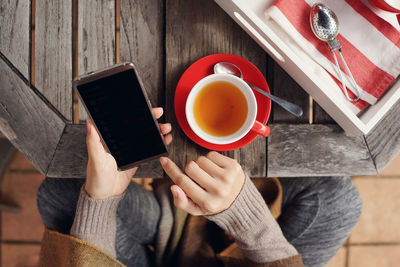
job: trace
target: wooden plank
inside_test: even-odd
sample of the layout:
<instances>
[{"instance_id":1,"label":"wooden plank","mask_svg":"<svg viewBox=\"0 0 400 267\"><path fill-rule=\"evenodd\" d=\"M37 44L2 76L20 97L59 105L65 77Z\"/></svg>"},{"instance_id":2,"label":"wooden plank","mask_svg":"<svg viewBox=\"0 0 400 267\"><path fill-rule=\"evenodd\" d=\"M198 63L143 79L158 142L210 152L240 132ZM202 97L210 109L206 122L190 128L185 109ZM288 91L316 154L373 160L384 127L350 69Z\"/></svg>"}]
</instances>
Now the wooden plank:
<instances>
[{"instance_id":1,"label":"wooden plank","mask_svg":"<svg viewBox=\"0 0 400 267\"><path fill-rule=\"evenodd\" d=\"M79 75L100 69L106 67L115 63L115 0L109 0L100 1L92 0L86 0L84 1L78 1L78 71ZM83 121L88 118L87 114L81 103L79 105L79 120Z\"/></svg>"},{"instance_id":2,"label":"wooden plank","mask_svg":"<svg viewBox=\"0 0 400 267\"><path fill-rule=\"evenodd\" d=\"M164 102L164 71L163 67L164 61L163 17L164 1L158 0L136 1L126 0L120 0L120 58L122 62L127 61L133 61L137 68L138 72L141 77L151 102L152 106L161 106ZM160 164L155 164L152 171L153 175L148 177L160 177L164 174ZM144 175L151 172L145 172L142 167L140 170Z\"/></svg>"},{"instance_id":3,"label":"wooden plank","mask_svg":"<svg viewBox=\"0 0 400 267\"><path fill-rule=\"evenodd\" d=\"M145 1L135 0L121 0L120 27L120 54L121 62L128 61L133 61L137 68L153 106L162 105L164 98L163 90L164 86L163 81L164 70L163 69L164 59L163 18L164 2L160 0L149 0Z\"/></svg>"},{"instance_id":4,"label":"wooden plank","mask_svg":"<svg viewBox=\"0 0 400 267\"><path fill-rule=\"evenodd\" d=\"M320 124L336 124L336 123L324 109L315 101L313 103L313 123Z\"/></svg>"},{"instance_id":5,"label":"wooden plank","mask_svg":"<svg viewBox=\"0 0 400 267\"><path fill-rule=\"evenodd\" d=\"M200 58L215 53L232 53L243 57L249 60L265 73L267 56L265 52L213 1L179 0L168 0L166 5L166 104L167 120L172 122L174 140L171 149L171 158L176 161L178 165L182 167L190 160L194 159L200 154L208 152L196 145L186 137L179 127L174 114L174 107L173 103L175 88L180 77L188 66ZM230 156L237 158L246 171L252 176L265 176L266 172L265 160L266 138L257 138L253 143L240 150L226 153Z\"/></svg>"},{"instance_id":6,"label":"wooden plank","mask_svg":"<svg viewBox=\"0 0 400 267\"><path fill-rule=\"evenodd\" d=\"M16 75L16 70L11 68L10 63L0 54L0 131L11 141L13 145L23 153L28 160L32 162L35 167L39 169L42 173L46 173L51 160L65 125L64 121L52 110L45 103L28 85L28 81L23 78L21 74Z\"/></svg>"},{"instance_id":7,"label":"wooden plank","mask_svg":"<svg viewBox=\"0 0 400 267\"><path fill-rule=\"evenodd\" d=\"M377 173L372 159L363 136L345 134L339 126L335 125L319 125L283 124L273 124L271 127L271 133L268 139L268 176L288 177L350 175L369 175Z\"/></svg>"},{"instance_id":8,"label":"wooden plank","mask_svg":"<svg viewBox=\"0 0 400 267\"><path fill-rule=\"evenodd\" d=\"M86 177L87 154L85 137L86 135L86 125L73 125L67 124L61 138L58 146L46 175L53 178L82 178Z\"/></svg>"},{"instance_id":9,"label":"wooden plank","mask_svg":"<svg viewBox=\"0 0 400 267\"><path fill-rule=\"evenodd\" d=\"M36 0L35 33L35 85L38 89L61 113L68 121L72 121L72 49L72 1L56 1Z\"/></svg>"},{"instance_id":10,"label":"wooden plank","mask_svg":"<svg viewBox=\"0 0 400 267\"><path fill-rule=\"evenodd\" d=\"M27 79L29 79L29 27L30 1L3 1L0 1L0 51L23 75Z\"/></svg>"},{"instance_id":11,"label":"wooden plank","mask_svg":"<svg viewBox=\"0 0 400 267\"><path fill-rule=\"evenodd\" d=\"M366 137L366 141L370 150L373 159L375 163L376 167L379 173L400 151L400 100L398 100L375 127L374 127Z\"/></svg>"},{"instance_id":12,"label":"wooden plank","mask_svg":"<svg viewBox=\"0 0 400 267\"><path fill-rule=\"evenodd\" d=\"M303 89L303 88L296 83L274 60L270 58L268 65L268 81L270 86L271 92L275 95L295 104L300 106L303 110L303 114L301 117L297 117L288 112L278 105L273 102L272 109L273 110L272 114L273 122L275 123L280 122L309 123L309 96Z\"/></svg>"},{"instance_id":13,"label":"wooden plank","mask_svg":"<svg viewBox=\"0 0 400 267\"><path fill-rule=\"evenodd\" d=\"M0 186L3 179L5 171L10 161L16 150L12 144L11 145L10 141L5 138L1 138L0 136Z\"/></svg>"},{"instance_id":14,"label":"wooden plank","mask_svg":"<svg viewBox=\"0 0 400 267\"><path fill-rule=\"evenodd\" d=\"M86 129L85 125L79 125L67 124L47 173L46 175L53 178L85 178L86 176L87 155L86 144ZM142 178L153 177L157 178L161 176L158 170L159 163L157 159L140 165L135 177L136 178Z\"/></svg>"},{"instance_id":15,"label":"wooden plank","mask_svg":"<svg viewBox=\"0 0 400 267\"><path fill-rule=\"evenodd\" d=\"M243 169L249 176L254 177L265 177L267 173L267 168L266 164L267 160L267 156L266 152L267 146L267 141L265 137L259 136L252 143L248 145L244 148L234 151L233 154L227 155L237 159Z\"/></svg>"},{"instance_id":16,"label":"wooden plank","mask_svg":"<svg viewBox=\"0 0 400 267\"><path fill-rule=\"evenodd\" d=\"M0 137L0 185L1 185L5 177L5 173L8 166L16 150L12 144L5 138ZM21 208L12 203L9 203L0 196L0 211L7 212L18 212L22 209Z\"/></svg>"}]
</instances>

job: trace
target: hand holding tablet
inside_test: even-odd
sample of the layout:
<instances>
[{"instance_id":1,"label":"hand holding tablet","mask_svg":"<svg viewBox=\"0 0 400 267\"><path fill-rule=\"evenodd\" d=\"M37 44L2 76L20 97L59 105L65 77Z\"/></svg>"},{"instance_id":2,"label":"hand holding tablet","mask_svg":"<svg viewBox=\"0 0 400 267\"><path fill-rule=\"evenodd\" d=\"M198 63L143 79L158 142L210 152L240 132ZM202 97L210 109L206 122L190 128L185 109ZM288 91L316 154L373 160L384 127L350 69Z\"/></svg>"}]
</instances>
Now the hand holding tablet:
<instances>
[{"instance_id":1,"label":"hand holding tablet","mask_svg":"<svg viewBox=\"0 0 400 267\"><path fill-rule=\"evenodd\" d=\"M123 171L118 170L116 161L111 154L107 152L101 141L100 136L90 120L87 120L87 135L86 140L88 153L87 176L85 187L85 190L89 196L95 199L105 199L111 197L120 195L125 191L129 184L137 169L137 167ZM161 132L164 136L164 141L167 145L172 142L172 137L170 133L171 129L171 124L167 123L165 124L159 124ZM152 109L153 116L158 120L163 115L163 109L158 107Z\"/></svg>"}]
</instances>

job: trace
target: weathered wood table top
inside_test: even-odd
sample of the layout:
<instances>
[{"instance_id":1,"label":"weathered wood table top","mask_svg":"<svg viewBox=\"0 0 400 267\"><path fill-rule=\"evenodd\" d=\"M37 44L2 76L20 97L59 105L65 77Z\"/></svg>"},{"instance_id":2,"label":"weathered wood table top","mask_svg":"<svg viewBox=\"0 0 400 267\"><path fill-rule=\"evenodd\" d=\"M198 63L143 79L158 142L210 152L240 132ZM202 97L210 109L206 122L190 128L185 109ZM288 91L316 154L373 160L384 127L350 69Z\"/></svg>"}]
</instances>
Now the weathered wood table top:
<instances>
[{"instance_id":1,"label":"weathered wood table top","mask_svg":"<svg viewBox=\"0 0 400 267\"><path fill-rule=\"evenodd\" d=\"M296 118L274 104L269 122L271 133L268 138L259 137L251 144L241 149L225 153L237 159L252 177L279 176L375 175L400 151L400 102L396 103L386 116L368 136L359 136L346 134L254 41L212 0L145 0L106 0L64 1L28 0L14 1L0 0L0 131L42 172L50 177L84 177L87 158L85 143L85 128L83 123L87 116L72 89L71 81L75 76L119 62L131 60L135 62L144 81L153 106L163 106L166 112L165 121L172 122L174 141L170 148L170 157L182 167L188 161L207 151L191 142L181 130L176 120L173 107L174 90L180 77L186 68L199 58L216 53L232 53L246 58L258 67L265 76L273 93L301 106L305 112L301 118ZM157 162L150 162L139 168L138 177L162 177L164 173Z\"/></svg>"}]
</instances>

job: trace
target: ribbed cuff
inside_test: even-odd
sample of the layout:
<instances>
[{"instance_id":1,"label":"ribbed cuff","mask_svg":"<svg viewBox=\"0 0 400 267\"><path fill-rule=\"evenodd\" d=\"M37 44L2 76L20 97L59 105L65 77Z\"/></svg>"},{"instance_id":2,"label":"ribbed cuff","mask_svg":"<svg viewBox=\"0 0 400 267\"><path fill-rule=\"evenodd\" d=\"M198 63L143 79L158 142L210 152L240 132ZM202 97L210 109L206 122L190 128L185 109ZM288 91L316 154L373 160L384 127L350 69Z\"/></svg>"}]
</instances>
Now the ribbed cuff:
<instances>
[{"instance_id":1,"label":"ribbed cuff","mask_svg":"<svg viewBox=\"0 0 400 267\"><path fill-rule=\"evenodd\" d=\"M120 200L123 198L124 194L106 199L102 200L97 200L90 197L86 192L83 185L82 187L78 201L74 221L70 233L73 236L90 243L96 246L114 257L116 256L115 247L116 225L116 213Z\"/></svg>"},{"instance_id":2,"label":"ribbed cuff","mask_svg":"<svg viewBox=\"0 0 400 267\"><path fill-rule=\"evenodd\" d=\"M245 256L251 260L258 263L275 261L281 259L296 255L298 254L296 250L284 237L279 225L273 217L266 204L262 196L248 176L246 176L243 187L237 198L233 203L230 208L218 214L205 216L206 218L214 222L223 229L233 236Z\"/></svg>"},{"instance_id":3,"label":"ribbed cuff","mask_svg":"<svg viewBox=\"0 0 400 267\"><path fill-rule=\"evenodd\" d=\"M264 200L259 192L246 174L245 181L241 191L231 206L231 207L224 211L214 215L209 215L205 217L214 222L233 236L238 236L249 230L253 230L268 221L274 220Z\"/></svg>"}]
</instances>

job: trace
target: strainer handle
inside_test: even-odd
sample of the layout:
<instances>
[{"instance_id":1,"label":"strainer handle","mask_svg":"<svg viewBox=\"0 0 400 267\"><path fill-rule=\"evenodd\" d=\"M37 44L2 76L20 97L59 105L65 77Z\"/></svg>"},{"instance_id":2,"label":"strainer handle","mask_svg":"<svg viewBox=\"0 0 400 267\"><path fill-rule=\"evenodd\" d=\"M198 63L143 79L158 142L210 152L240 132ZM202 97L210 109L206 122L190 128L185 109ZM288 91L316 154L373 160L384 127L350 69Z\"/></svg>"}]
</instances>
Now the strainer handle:
<instances>
[{"instance_id":1,"label":"strainer handle","mask_svg":"<svg viewBox=\"0 0 400 267\"><path fill-rule=\"evenodd\" d=\"M349 74L351 79L352 79L353 84L357 91L356 98L350 98L349 93L348 95L348 90L345 83L343 75L341 70L335 53L333 52L336 50L332 49L331 48L331 52L334 58L335 64L336 62L337 69L343 88L344 93L346 97L350 102L354 102L360 99L361 92L355 80L354 79L352 74L349 68L348 67L346 62L341 53L341 49L338 49L338 52L341 58L341 59L345 66L348 74Z\"/></svg>"}]
</instances>

